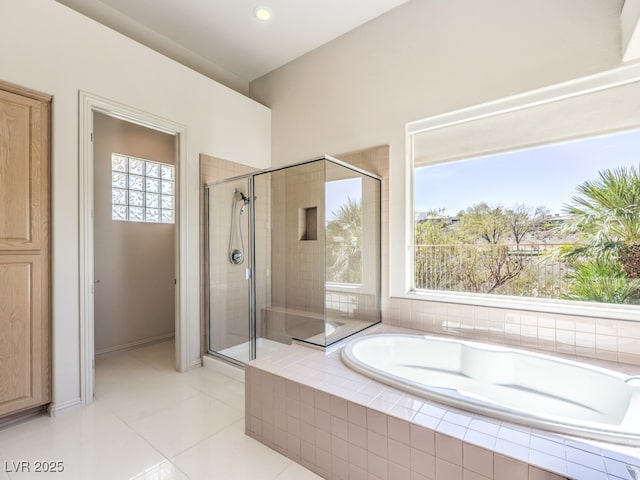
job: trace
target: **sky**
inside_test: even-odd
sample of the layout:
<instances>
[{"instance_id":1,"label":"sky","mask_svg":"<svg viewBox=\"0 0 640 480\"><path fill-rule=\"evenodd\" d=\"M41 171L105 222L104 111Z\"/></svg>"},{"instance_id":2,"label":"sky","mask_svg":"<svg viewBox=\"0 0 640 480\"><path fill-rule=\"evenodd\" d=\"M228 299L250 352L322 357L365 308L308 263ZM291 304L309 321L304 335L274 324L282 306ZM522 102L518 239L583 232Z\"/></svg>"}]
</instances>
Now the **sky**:
<instances>
[{"instance_id":1,"label":"sky","mask_svg":"<svg viewBox=\"0 0 640 480\"><path fill-rule=\"evenodd\" d=\"M623 166L640 166L640 130L625 132L507 153L419 168L415 170L415 211L424 211L444 208L447 215L454 215L472 205L483 201L492 206L502 205L507 209L521 203L531 207L546 206L552 215L563 213L562 205L571 201L571 197L577 194L576 187L585 181L598 179L598 170Z\"/></svg>"},{"instance_id":2,"label":"sky","mask_svg":"<svg viewBox=\"0 0 640 480\"><path fill-rule=\"evenodd\" d=\"M359 177L326 182L325 187L325 221L328 222L335 219L334 212L338 212L340 206L347 203L349 198L354 201L360 202L362 195L362 179Z\"/></svg>"}]
</instances>

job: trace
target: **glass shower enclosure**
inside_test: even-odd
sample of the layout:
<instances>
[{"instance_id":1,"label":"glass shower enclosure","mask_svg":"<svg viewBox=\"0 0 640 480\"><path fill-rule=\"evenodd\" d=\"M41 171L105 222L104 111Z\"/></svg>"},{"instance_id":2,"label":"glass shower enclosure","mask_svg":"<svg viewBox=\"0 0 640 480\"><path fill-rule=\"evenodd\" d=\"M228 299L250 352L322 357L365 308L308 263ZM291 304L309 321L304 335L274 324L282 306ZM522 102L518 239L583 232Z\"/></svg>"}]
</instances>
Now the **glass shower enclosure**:
<instances>
[{"instance_id":1,"label":"glass shower enclosure","mask_svg":"<svg viewBox=\"0 0 640 480\"><path fill-rule=\"evenodd\" d=\"M208 354L239 365L293 342L325 347L381 321L380 306L380 180L377 176L327 156L285 167L261 171L205 186L206 224L205 232L207 338Z\"/></svg>"}]
</instances>

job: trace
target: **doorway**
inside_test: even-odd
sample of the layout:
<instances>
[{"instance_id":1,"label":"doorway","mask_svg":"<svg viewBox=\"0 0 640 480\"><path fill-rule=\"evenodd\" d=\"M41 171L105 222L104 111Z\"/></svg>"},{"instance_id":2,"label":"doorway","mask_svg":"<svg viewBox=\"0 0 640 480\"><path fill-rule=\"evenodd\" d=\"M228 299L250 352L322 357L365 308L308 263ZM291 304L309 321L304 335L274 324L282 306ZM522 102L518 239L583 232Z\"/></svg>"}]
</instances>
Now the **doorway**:
<instances>
[{"instance_id":1,"label":"doorway","mask_svg":"<svg viewBox=\"0 0 640 480\"><path fill-rule=\"evenodd\" d=\"M175 190L174 221L174 291L175 370L182 372L186 371L189 365L188 340L188 320L189 290L187 286L187 260L189 256L188 246L186 241L187 227L185 222L181 221L186 211L186 205L180 201L180 192L186 191L186 178L182 171L186 155L186 127L176 123L89 93L80 91L79 95L80 109L79 126L79 136L80 160L79 164L80 234L80 335L81 357L80 361L81 379L81 403L88 406L93 400L95 380L95 291L100 279L95 276L94 261L94 114L99 113L159 132L174 136L175 179L173 186Z\"/></svg>"},{"instance_id":2,"label":"doorway","mask_svg":"<svg viewBox=\"0 0 640 480\"><path fill-rule=\"evenodd\" d=\"M98 112L94 112L94 318L95 352L97 356L174 338L175 331L175 148L176 136L122 120Z\"/></svg>"}]
</instances>

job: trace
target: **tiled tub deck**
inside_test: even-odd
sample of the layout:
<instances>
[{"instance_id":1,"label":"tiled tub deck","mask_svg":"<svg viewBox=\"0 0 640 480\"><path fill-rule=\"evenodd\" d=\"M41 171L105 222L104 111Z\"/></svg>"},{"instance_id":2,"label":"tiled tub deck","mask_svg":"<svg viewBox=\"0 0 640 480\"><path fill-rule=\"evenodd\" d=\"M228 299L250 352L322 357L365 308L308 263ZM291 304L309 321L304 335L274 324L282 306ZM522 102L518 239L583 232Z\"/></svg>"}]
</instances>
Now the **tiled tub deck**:
<instances>
[{"instance_id":1,"label":"tiled tub deck","mask_svg":"<svg viewBox=\"0 0 640 480\"><path fill-rule=\"evenodd\" d=\"M341 361L339 347L326 352L292 344L267 357L248 363L245 369L246 401L246 433L325 478L345 480L371 479L376 480L557 480L566 478L582 480L634 480L627 469L627 464L640 465L640 449L594 442L545 432L446 407L382 384L350 370ZM395 332L421 333L396 327L380 325L367 333Z\"/></svg>"}]
</instances>

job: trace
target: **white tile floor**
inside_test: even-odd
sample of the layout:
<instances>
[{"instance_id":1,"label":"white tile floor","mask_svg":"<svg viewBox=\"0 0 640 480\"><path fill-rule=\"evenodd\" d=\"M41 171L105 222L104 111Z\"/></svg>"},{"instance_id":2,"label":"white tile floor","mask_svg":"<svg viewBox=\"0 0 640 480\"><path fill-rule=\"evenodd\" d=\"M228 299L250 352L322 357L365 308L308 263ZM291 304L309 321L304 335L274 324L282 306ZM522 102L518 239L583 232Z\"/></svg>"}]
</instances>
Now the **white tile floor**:
<instances>
[{"instance_id":1,"label":"white tile floor","mask_svg":"<svg viewBox=\"0 0 640 480\"><path fill-rule=\"evenodd\" d=\"M201 367L180 375L173 368L173 342L164 342L98 359L96 367L96 398L93 405L53 418L44 415L0 431L0 480L28 479L137 480L197 480L201 479L308 480L321 478L287 458L244 435L244 384ZM33 471L38 461L63 462L63 473L37 473ZM16 463L26 461L31 471L17 473Z\"/></svg>"}]
</instances>

